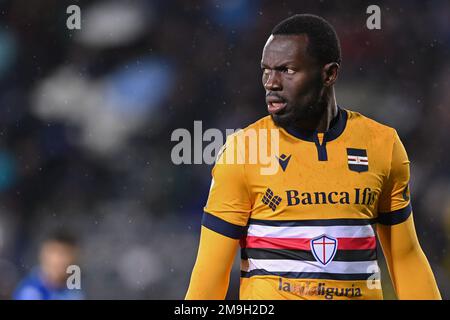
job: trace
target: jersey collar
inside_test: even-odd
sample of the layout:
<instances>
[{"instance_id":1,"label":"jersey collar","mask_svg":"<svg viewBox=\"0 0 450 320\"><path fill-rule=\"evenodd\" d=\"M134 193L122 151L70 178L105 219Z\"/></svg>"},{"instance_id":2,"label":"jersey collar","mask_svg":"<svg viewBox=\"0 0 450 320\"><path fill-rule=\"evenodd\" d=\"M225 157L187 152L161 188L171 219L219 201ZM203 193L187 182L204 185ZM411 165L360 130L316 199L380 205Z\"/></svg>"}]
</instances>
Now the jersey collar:
<instances>
[{"instance_id":1,"label":"jersey collar","mask_svg":"<svg viewBox=\"0 0 450 320\"><path fill-rule=\"evenodd\" d=\"M338 106L338 112L336 117L332 121L329 129L324 135L324 141L328 142L333 140L339 137L343 132L346 126L348 116L346 111ZM315 141L318 133L317 130L311 131L298 129L298 128L289 127L284 129L291 135L302 140L313 142Z\"/></svg>"}]
</instances>

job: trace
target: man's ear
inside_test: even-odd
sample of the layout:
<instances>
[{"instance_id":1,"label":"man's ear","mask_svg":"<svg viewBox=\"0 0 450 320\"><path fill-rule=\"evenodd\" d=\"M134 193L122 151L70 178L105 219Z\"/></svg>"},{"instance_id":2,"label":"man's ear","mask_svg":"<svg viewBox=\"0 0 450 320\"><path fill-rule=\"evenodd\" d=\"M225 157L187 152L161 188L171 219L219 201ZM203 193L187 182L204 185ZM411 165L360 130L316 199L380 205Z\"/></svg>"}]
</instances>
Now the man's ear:
<instances>
[{"instance_id":1,"label":"man's ear","mask_svg":"<svg viewBox=\"0 0 450 320\"><path fill-rule=\"evenodd\" d=\"M338 63L334 62L325 65L322 70L322 79L324 86L332 86L336 81L338 77L338 72L340 67Z\"/></svg>"}]
</instances>

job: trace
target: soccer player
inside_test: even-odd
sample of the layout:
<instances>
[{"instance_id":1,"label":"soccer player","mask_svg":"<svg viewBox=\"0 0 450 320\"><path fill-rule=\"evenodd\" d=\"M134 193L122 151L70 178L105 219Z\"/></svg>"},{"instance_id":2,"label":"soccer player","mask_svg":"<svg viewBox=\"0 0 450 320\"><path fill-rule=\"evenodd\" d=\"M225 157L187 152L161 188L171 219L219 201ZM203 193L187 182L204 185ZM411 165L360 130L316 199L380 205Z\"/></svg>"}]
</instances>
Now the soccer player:
<instances>
[{"instance_id":1,"label":"soccer player","mask_svg":"<svg viewBox=\"0 0 450 320\"><path fill-rule=\"evenodd\" d=\"M340 44L334 29L327 21L317 16L302 14L293 16L281 22L274 28L263 49L261 65L263 83L269 115L261 119L228 139L218 160L222 160L229 154L244 158L249 151L247 143L242 147L230 142L250 130L279 129L279 170L273 175L262 175L259 164L218 161L212 171L213 178L209 196L203 215L199 248L186 299L224 299L227 292L232 265L239 243L241 247L241 260L240 299L383 299L377 264L377 236L381 245L398 299L441 299L430 265L419 244L415 231L409 189L409 159L396 131L356 112L337 106L334 89L341 62Z\"/></svg>"},{"instance_id":2,"label":"soccer player","mask_svg":"<svg viewBox=\"0 0 450 320\"><path fill-rule=\"evenodd\" d=\"M42 243L39 254L40 265L32 270L33 271L22 280L16 289L13 295L13 299L20 300L79 300L84 299L84 293L79 289L68 289L66 282L69 275L66 271L68 266L72 265L76 262L78 253L78 246L75 239L67 234L58 232L51 235Z\"/></svg>"}]
</instances>

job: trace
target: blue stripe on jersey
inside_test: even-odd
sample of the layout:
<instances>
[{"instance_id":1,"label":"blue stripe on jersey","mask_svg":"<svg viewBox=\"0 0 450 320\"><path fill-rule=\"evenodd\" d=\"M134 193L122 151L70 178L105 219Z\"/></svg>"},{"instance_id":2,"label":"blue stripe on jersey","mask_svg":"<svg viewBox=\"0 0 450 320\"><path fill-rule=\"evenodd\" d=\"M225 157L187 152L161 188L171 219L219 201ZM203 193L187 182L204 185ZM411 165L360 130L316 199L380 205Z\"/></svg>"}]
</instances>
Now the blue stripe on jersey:
<instances>
[{"instance_id":1,"label":"blue stripe on jersey","mask_svg":"<svg viewBox=\"0 0 450 320\"><path fill-rule=\"evenodd\" d=\"M285 278L304 279L316 279L339 280L366 280L375 274L367 273L346 274L340 273L332 273L310 272L270 272L264 269L255 269L248 272L244 271L241 271L241 277L245 278L249 278L255 276L263 275L270 276L277 276Z\"/></svg>"},{"instance_id":2,"label":"blue stripe on jersey","mask_svg":"<svg viewBox=\"0 0 450 320\"><path fill-rule=\"evenodd\" d=\"M253 259L268 259L272 260L279 259L287 259L301 261L316 261L316 259L311 251L305 250L281 249L250 248L243 248L241 251L241 259L246 260L250 258ZM363 250L337 250L336 254L333 259L333 261L342 261L346 262L363 261L372 261L377 260L377 249L365 249Z\"/></svg>"},{"instance_id":3,"label":"blue stripe on jersey","mask_svg":"<svg viewBox=\"0 0 450 320\"><path fill-rule=\"evenodd\" d=\"M246 230L246 226L240 226L230 223L215 216L209 213L205 212L204 211L202 219L202 225L207 228L221 234L230 238L236 239L240 239Z\"/></svg>"},{"instance_id":4,"label":"blue stripe on jersey","mask_svg":"<svg viewBox=\"0 0 450 320\"><path fill-rule=\"evenodd\" d=\"M412 211L412 207L410 202L406 207L401 209L390 212L384 213L379 213L378 216L378 223L385 225L395 225L403 222L407 220L410 215Z\"/></svg>"}]
</instances>

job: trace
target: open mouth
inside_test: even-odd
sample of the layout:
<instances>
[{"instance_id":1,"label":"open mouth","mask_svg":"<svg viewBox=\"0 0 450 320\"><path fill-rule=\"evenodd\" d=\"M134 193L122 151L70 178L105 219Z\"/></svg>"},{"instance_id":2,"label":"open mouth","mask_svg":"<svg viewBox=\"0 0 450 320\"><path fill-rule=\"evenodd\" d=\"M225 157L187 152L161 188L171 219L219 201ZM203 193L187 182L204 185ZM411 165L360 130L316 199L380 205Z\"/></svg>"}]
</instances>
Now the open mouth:
<instances>
[{"instance_id":1,"label":"open mouth","mask_svg":"<svg viewBox=\"0 0 450 320\"><path fill-rule=\"evenodd\" d=\"M279 112L285 108L287 104L286 102L268 102L267 106L268 108L268 112L271 114L275 114Z\"/></svg>"}]
</instances>

